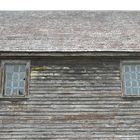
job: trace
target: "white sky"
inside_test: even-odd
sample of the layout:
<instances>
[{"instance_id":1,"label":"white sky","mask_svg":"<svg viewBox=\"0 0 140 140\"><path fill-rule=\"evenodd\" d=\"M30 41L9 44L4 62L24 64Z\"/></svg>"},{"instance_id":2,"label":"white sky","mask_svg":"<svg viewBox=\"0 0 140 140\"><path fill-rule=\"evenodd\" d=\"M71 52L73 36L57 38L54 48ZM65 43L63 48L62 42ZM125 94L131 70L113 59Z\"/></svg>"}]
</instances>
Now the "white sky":
<instances>
[{"instance_id":1,"label":"white sky","mask_svg":"<svg viewBox=\"0 0 140 140\"><path fill-rule=\"evenodd\" d=\"M0 0L0 10L140 10L140 0Z\"/></svg>"}]
</instances>

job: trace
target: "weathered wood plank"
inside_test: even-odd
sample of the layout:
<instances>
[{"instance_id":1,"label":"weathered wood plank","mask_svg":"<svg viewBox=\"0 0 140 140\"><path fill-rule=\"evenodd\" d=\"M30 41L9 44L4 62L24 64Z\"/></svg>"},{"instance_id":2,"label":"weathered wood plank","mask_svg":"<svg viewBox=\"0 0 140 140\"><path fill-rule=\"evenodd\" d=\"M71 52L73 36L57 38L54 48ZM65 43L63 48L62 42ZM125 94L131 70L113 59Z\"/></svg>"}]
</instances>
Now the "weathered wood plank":
<instances>
[{"instance_id":1,"label":"weathered wood plank","mask_svg":"<svg viewBox=\"0 0 140 140\"><path fill-rule=\"evenodd\" d=\"M30 91L29 100L12 101L8 101L0 99L0 139L5 140L35 140L33 139L42 140L116 140L140 140L140 100L122 98L120 71L120 58L117 59L104 57L105 58L97 57L99 58L91 57L86 58L84 57L69 57L57 58L49 57L45 59L32 59L31 64Z\"/></svg>"}]
</instances>

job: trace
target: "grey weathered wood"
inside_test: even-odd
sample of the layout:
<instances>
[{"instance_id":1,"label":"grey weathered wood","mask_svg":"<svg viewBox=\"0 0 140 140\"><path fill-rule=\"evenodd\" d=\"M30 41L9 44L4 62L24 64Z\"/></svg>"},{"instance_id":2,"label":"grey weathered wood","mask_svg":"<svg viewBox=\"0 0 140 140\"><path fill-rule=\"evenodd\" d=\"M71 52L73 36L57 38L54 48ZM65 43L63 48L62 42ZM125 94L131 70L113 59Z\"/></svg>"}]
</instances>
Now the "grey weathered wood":
<instances>
[{"instance_id":1,"label":"grey weathered wood","mask_svg":"<svg viewBox=\"0 0 140 140\"><path fill-rule=\"evenodd\" d=\"M125 58L111 58L91 57L87 58L83 57L78 58L76 57L55 58L51 57L42 59L41 58L33 59L31 57L31 73L29 89L29 99L25 100L13 101L0 99L0 140L15 140L55 140L124 140L140 140L140 100L131 98L122 98L120 70L120 62Z\"/></svg>"}]
</instances>

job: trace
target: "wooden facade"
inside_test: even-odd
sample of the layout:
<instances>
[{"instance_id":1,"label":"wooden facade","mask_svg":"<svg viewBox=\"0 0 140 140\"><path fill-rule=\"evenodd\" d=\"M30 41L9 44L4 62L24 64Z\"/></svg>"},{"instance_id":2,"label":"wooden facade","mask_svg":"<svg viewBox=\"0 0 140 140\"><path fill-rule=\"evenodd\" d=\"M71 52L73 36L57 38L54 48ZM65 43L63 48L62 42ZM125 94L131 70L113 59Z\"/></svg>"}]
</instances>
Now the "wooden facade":
<instances>
[{"instance_id":1,"label":"wooden facade","mask_svg":"<svg viewBox=\"0 0 140 140\"><path fill-rule=\"evenodd\" d=\"M124 97L122 83L121 73L122 69L121 64L128 61L138 62L140 59L140 11L50 11L0 11L0 87L1 91L0 100L0 140L140 140L140 97ZM12 70L12 73L8 71L4 70L6 62L25 62L23 72L20 65L17 71ZM10 74L12 78L10 88L7 86L8 80L3 76ZM132 79L136 81L138 90L140 81L136 73L140 75L139 71L135 71L136 78ZM14 91L15 87L13 83L14 80L18 81L18 90ZM29 77L20 78L20 74L28 75ZM16 72L18 78L13 78ZM11 93L16 96L10 96L7 98ZM23 86L19 86L21 81ZM126 86L128 90L131 86ZM8 94L8 89L10 89Z\"/></svg>"},{"instance_id":2,"label":"wooden facade","mask_svg":"<svg viewBox=\"0 0 140 140\"><path fill-rule=\"evenodd\" d=\"M5 140L55 140L140 140L140 102L139 98L122 98L121 77L121 69L120 64L122 60L134 60L139 58L132 57L94 56L66 56L56 57L52 56L42 57L9 57L4 57L0 60L6 59L11 60L17 59L22 60L31 60L29 88L29 98L27 99L12 100L0 99L0 139Z\"/></svg>"}]
</instances>

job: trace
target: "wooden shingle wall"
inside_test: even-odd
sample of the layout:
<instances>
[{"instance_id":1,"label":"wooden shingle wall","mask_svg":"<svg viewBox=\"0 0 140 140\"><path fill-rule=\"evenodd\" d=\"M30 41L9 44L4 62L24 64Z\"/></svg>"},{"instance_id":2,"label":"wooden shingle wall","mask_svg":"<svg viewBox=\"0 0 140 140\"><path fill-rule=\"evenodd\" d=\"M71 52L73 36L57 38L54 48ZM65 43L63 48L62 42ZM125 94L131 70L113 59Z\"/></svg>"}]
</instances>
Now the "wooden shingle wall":
<instances>
[{"instance_id":1,"label":"wooden shingle wall","mask_svg":"<svg viewBox=\"0 0 140 140\"><path fill-rule=\"evenodd\" d=\"M35 59L31 60L30 92L29 99L17 101L8 101L0 100L0 139L5 140L24 140L22 139L31 140L140 140L140 99L125 99L121 97L120 61L120 59L106 58L75 58L67 57L65 58L57 58Z\"/></svg>"}]
</instances>

